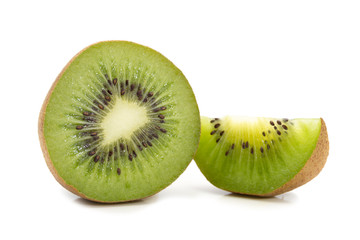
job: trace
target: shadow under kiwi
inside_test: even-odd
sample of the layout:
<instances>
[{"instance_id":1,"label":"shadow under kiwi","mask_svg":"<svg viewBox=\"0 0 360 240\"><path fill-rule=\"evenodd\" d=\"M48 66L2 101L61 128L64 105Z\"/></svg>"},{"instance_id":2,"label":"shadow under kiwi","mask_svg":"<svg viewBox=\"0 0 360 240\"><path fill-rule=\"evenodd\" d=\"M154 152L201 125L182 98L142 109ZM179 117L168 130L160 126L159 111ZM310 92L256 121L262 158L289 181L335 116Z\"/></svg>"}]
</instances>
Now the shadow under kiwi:
<instances>
[{"instance_id":1,"label":"shadow under kiwi","mask_svg":"<svg viewBox=\"0 0 360 240\"><path fill-rule=\"evenodd\" d=\"M270 197L263 197L243 194L230 192L216 187L214 186L208 187L210 186L194 186L197 190L207 194L216 195L217 195L221 196L223 200L245 200L259 202L280 203L278 204L290 203L294 203L297 199L297 195L293 192L287 192L276 196Z\"/></svg>"},{"instance_id":2,"label":"shadow under kiwi","mask_svg":"<svg viewBox=\"0 0 360 240\"><path fill-rule=\"evenodd\" d=\"M291 192L287 192L276 196L270 197L264 197L248 195L241 194L235 193L228 193L222 196L225 197L227 199L239 199L252 201L261 202L273 203L284 204L291 204L297 201L297 196L295 193Z\"/></svg>"},{"instance_id":3,"label":"shadow under kiwi","mask_svg":"<svg viewBox=\"0 0 360 240\"><path fill-rule=\"evenodd\" d=\"M111 208L115 207L136 206L142 206L150 204L157 201L158 197L156 194L145 198L131 201L124 202L110 203L105 203L97 202L82 198L72 193L65 190L63 192L66 196L67 197L71 199L77 204L87 207L100 208Z\"/></svg>"},{"instance_id":4,"label":"shadow under kiwi","mask_svg":"<svg viewBox=\"0 0 360 240\"><path fill-rule=\"evenodd\" d=\"M78 198L74 200L77 204L79 204L83 206L100 208L115 207L123 207L128 206L126 207L133 206L142 206L150 204L158 200L156 195L154 196L150 196L143 199L134 200L125 202L121 202L107 203L96 202L78 197Z\"/></svg>"}]
</instances>

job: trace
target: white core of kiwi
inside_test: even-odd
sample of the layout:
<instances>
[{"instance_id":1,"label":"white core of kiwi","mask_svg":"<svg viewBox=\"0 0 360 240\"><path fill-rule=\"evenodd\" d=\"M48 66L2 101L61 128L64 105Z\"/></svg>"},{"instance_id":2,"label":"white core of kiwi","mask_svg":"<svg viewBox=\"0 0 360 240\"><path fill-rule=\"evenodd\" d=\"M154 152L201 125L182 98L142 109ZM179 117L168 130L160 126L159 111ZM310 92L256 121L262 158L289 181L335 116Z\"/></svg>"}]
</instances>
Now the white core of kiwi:
<instances>
[{"instance_id":1,"label":"white core of kiwi","mask_svg":"<svg viewBox=\"0 0 360 240\"><path fill-rule=\"evenodd\" d=\"M226 124L230 124L230 126L234 126L236 128L241 128L245 126L243 125L249 126L253 125L257 125L259 121L259 118L257 117L239 116L226 116L221 120Z\"/></svg>"},{"instance_id":2,"label":"white core of kiwi","mask_svg":"<svg viewBox=\"0 0 360 240\"><path fill-rule=\"evenodd\" d=\"M121 99L118 96L111 110L107 114L104 118L100 126L103 130L103 135L104 133L102 144L107 145L119 139L131 139L131 134L149 122L149 119L147 115L147 111L144 106L140 106L136 103Z\"/></svg>"}]
</instances>

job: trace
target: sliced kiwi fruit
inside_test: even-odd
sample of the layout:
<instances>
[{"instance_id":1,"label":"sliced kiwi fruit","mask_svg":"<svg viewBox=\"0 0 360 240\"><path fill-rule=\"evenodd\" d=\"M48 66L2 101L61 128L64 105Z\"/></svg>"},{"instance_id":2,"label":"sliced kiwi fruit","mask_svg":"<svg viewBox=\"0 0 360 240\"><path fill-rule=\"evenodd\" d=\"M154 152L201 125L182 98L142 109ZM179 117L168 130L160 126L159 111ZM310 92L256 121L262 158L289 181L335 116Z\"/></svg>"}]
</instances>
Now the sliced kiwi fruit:
<instances>
[{"instance_id":1,"label":"sliced kiwi fruit","mask_svg":"<svg viewBox=\"0 0 360 240\"><path fill-rule=\"evenodd\" d=\"M198 145L200 134L200 118L195 96L186 78L176 66L161 54L147 47L124 41L108 41L94 44L81 51L66 65L53 84L43 104L39 119L39 137L46 163L58 182L67 189L84 198L99 202L121 202L141 199L157 193L172 183L185 169L192 159Z\"/></svg>"},{"instance_id":2,"label":"sliced kiwi fruit","mask_svg":"<svg viewBox=\"0 0 360 240\"><path fill-rule=\"evenodd\" d=\"M288 119L239 117L227 116L223 118L215 118L201 117L201 132L200 143L195 158L196 163L203 174L211 183L217 187L231 192L249 195L264 196L274 196L289 191L306 183L318 175L325 163L329 152L329 142L325 123L322 118L314 119Z\"/></svg>"}]
</instances>

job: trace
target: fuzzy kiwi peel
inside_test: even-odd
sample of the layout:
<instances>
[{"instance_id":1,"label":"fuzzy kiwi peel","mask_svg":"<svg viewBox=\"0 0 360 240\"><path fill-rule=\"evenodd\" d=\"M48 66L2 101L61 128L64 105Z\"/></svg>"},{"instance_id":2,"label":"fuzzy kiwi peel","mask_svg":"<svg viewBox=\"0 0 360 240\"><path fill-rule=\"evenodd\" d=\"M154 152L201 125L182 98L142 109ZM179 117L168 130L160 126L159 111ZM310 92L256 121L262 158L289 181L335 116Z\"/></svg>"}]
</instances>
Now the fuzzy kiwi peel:
<instances>
[{"instance_id":1,"label":"fuzzy kiwi peel","mask_svg":"<svg viewBox=\"0 0 360 240\"><path fill-rule=\"evenodd\" d=\"M308 182L318 175L326 163L329 152L329 143L326 125L323 119L285 119L251 118L253 119L227 117L223 119L202 117L201 136L199 147L195 156L195 162L208 181L218 188L235 193L263 197L272 197L292 190Z\"/></svg>"},{"instance_id":2,"label":"fuzzy kiwi peel","mask_svg":"<svg viewBox=\"0 0 360 240\"><path fill-rule=\"evenodd\" d=\"M192 159L198 145L200 133L200 117L195 97L189 84L180 70L161 54L149 48L131 42L121 41L108 41L93 44L81 51L71 59L58 76L49 91L42 106L39 117L38 128L40 143L46 163L54 177L63 187L82 198L97 202L108 203L124 202L142 199L153 195L170 185L185 169ZM127 116L128 111L135 116ZM131 132L126 126L130 125Z\"/></svg>"}]
</instances>

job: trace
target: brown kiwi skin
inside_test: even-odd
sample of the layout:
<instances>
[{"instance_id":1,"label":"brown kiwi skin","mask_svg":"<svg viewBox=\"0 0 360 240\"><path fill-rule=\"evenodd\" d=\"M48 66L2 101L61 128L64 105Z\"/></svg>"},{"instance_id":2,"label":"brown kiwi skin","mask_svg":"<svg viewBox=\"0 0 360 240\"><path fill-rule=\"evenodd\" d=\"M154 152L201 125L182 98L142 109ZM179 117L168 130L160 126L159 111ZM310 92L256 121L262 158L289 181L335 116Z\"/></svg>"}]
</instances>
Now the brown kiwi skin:
<instances>
[{"instance_id":1,"label":"brown kiwi skin","mask_svg":"<svg viewBox=\"0 0 360 240\"><path fill-rule=\"evenodd\" d=\"M317 176L323 168L327 160L329 153L329 143L327 129L324 121L321 117L321 128L317 144L311 156L302 169L289 181L280 187L276 189L271 192L262 194L254 194L238 192L233 192L238 194L254 196L261 197L273 197L277 195L285 193L303 185L311 180Z\"/></svg>"},{"instance_id":2,"label":"brown kiwi skin","mask_svg":"<svg viewBox=\"0 0 360 240\"><path fill-rule=\"evenodd\" d=\"M110 41L102 41L92 44L87 47L83 49L72 58L66 65L62 70L56 79L53 83L43 103L42 107L40 111L38 122L38 132L40 144L46 163L50 171L58 182L66 189L82 198L95 202L102 203L114 203L129 202L136 201L150 197L154 195L163 190L163 188L153 194L149 196L143 198L135 199L120 201L102 201L95 199L90 198L85 195L79 191L74 186L67 184L65 180L58 174L51 160L46 144L44 133L44 127L45 115L47 107L49 101L53 91L55 88L57 83L71 63L84 51L90 47L99 43L104 42L117 42L122 40L112 40Z\"/></svg>"}]
</instances>

